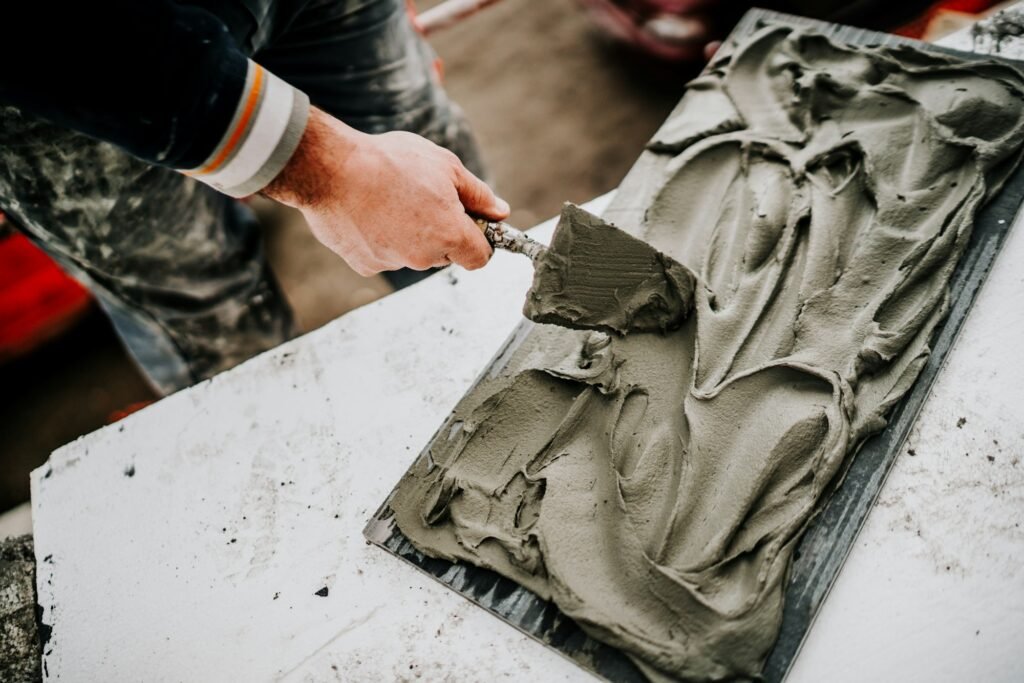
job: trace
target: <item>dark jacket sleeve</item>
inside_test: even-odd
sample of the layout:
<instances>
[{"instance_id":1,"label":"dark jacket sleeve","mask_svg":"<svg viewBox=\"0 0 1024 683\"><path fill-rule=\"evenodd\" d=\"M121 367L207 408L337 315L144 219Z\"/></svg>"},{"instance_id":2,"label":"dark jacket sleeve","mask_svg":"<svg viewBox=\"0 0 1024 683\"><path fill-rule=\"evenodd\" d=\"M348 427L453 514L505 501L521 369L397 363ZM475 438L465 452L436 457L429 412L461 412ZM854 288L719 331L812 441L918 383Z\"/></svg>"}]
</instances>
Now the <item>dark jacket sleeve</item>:
<instances>
[{"instance_id":1,"label":"dark jacket sleeve","mask_svg":"<svg viewBox=\"0 0 1024 683\"><path fill-rule=\"evenodd\" d=\"M15 0L0 3L0 102L119 146L143 160L190 172L231 195L255 190L252 175L260 181L276 169L264 167L271 157L282 166L304 128L308 99L253 63L243 54L220 19L207 10L166 0ZM263 123L259 140L248 140L268 107L274 116L290 118L284 130ZM227 170L234 171L222 186L206 178ZM248 167L228 169L247 144L250 148L242 160ZM267 147L267 155L252 150L253 145Z\"/></svg>"}]
</instances>

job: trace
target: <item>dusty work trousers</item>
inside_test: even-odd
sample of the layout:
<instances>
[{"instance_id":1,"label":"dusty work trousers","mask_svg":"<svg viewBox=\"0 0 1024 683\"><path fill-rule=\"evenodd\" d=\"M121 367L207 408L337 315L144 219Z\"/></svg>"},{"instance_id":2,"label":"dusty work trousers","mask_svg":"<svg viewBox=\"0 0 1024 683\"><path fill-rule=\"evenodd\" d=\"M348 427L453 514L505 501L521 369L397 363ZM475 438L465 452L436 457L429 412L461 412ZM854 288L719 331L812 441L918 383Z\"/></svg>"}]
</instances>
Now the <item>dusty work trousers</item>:
<instances>
[{"instance_id":1,"label":"dusty work trousers","mask_svg":"<svg viewBox=\"0 0 1024 683\"><path fill-rule=\"evenodd\" d=\"M93 292L131 353L159 391L168 393L207 378L293 336L293 315L263 257L259 227L247 207L173 171L149 165L109 145L0 105L0 210ZM458 154L471 170L481 173L476 147L465 120L441 88L433 66L435 55L409 23L403 0L240 0L217 4L217 10L245 50L259 63L308 94L312 103L358 129L373 134L397 129L419 133Z\"/></svg>"}]
</instances>

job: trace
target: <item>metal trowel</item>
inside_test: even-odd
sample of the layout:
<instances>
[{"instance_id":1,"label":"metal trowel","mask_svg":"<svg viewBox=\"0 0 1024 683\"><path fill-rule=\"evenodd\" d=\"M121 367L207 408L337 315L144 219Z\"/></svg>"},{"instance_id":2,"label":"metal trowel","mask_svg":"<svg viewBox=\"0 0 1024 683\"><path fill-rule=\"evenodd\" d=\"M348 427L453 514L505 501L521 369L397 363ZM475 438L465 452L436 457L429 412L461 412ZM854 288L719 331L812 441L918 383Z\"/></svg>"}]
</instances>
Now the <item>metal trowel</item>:
<instances>
[{"instance_id":1,"label":"metal trowel","mask_svg":"<svg viewBox=\"0 0 1024 683\"><path fill-rule=\"evenodd\" d=\"M482 231L492 248L504 250L525 255L535 262L546 252L547 246L529 237L523 232L504 222L496 222L476 217L475 221Z\"/></svg>"},{"instance_id":2,"label":"metal trowel","mask_svg":"<svg viewBox=\"0 0 1024 683\"><path fill-rule=\"evenodd\" d=\"M597 329L623 334L634 332L669 331L680 327L692 308L696 279L689 269L645 242L575 205L565 203L549 247L506 223L475 219L492 247L526 255L533 262L535 270L533 282L524 306L524 315L535 322L548 323L579 329Z\"/></svg>"}]
</instances>

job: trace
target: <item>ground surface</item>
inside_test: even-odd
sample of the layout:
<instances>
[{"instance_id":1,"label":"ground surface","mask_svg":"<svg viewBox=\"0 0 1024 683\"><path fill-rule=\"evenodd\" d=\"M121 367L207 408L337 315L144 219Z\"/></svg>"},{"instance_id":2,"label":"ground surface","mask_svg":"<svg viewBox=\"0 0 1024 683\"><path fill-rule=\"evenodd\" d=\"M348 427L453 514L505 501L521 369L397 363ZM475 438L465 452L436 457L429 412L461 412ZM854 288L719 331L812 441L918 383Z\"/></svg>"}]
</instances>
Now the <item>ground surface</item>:
<instances>
[{"instance_id":1,"label":"ground surface","mask_svg":"<svg viewBox=\"0 0 1024 683\"><path fill-rule=\"evenodd\" d=\"M32 539L27 536L0 540L0 680L10 683L21 683L38 680L40 676L39 639L36 618L35 570Z\"/></svg>"},{"instance_id":2,"label":"ground surface","mask_svg":"<svg viewBox=\"0 0 1024 683\"><path fill-rule=\"evenodd\" d=\"M513 221L524 228L556 213L563 201L581 202L615 187L638 155L642 146L678 99L689 73L652 64L609 44L593 31L571 0L507 0L430 40L444 60L448 87L475 124L497 188L514 208ZM153 397L98 312L58 341L0 369L0 512L28 499L28 471L42 463L53 449L104 424L111 412ZM361 279L313 239L292 213L269 211L267 236L270 256L303 327L309 330L389 291L383 279ZM421 8L436 3L419 2Z\"/></svg>"}]
</instances>

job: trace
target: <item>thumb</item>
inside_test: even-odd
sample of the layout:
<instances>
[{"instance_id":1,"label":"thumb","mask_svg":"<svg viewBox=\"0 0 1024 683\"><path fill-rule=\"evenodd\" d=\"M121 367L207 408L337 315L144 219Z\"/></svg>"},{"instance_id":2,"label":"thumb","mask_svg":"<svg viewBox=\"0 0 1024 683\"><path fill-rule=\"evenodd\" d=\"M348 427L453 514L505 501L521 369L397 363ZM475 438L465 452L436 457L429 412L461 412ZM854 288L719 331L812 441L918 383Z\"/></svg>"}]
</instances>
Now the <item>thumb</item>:
<instances>
[{"instance_id":1,"label":"thumb","mask_svg":"<svg viewBox=\"0 0 1024 683\"><path fill-rule=\"evenodd\" d=\"M459 198L467 213L495 221L503 220L509 216L510 208L507 202L497 197L489 186L463 166L458 165L455 184Z\"/></svg>"}]
</instances>

